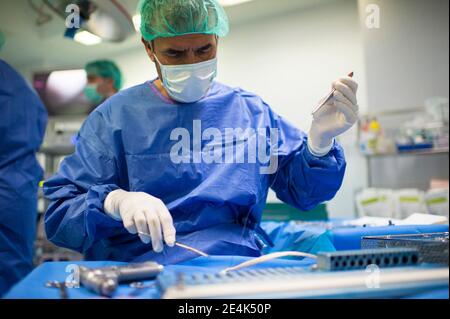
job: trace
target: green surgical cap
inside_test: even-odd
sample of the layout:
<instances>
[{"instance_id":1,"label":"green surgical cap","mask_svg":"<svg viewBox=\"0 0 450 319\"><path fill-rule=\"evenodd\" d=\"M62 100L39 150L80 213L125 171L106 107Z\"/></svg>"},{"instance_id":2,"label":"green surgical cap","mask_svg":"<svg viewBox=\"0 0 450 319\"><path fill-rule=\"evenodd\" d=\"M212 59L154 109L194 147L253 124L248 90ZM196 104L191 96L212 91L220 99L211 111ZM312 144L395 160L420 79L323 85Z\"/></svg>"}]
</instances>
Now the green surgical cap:
<instances>
[{"instance_id":1,"label":"green surgical cap","mask_svg":"<svg viewBox=\"0 0 450 319\"><path fill-rule=\"evenodd\" d=\"M160 37L172 37L190 34L213 34L222 37L226 36L229 31L229 24L227 15L221 5L215 0L141 0L139 6L141 17L141 32L142 36L145 40L150 41Z\"/></svg>"},{"instance_id":2,"label":"green surgical cap","mask_svg":"<svg viewBox=\"0 0 450 319\"><path fill-rule=\"evenodd\" d=\"M115 89L120 90L122 86L122 75L120 70L117 65L113 62L108 60L100 60L96 61L90 63L86 65L85 70L88 75L98 76L104 78L112 78L114 81Z\"/></svg>"}]
</instances>

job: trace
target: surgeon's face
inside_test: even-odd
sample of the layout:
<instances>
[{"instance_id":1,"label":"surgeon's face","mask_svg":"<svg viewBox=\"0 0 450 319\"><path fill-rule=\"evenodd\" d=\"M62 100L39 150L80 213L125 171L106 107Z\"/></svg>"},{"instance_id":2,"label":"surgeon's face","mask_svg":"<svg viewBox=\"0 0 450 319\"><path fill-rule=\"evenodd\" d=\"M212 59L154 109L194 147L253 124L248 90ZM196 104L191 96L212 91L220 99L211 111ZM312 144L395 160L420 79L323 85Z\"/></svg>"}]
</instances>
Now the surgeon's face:
<instances>
[{"instance_id":1,"label":"surgeon's face","mask_svg":"<svg viewBox=\"0 0 450 319\"><path fill-rule=\"evenodd\" d=\"M142 40L150 58L156 65L159 77L162 78L160 68L155 59L155 54L160 62L164 65L177 65L201 63L215 58L217 54L218 39L215 35L195 34L166 38L156 38L151 45L144 40Z\"/></svg>"}]
</instances>

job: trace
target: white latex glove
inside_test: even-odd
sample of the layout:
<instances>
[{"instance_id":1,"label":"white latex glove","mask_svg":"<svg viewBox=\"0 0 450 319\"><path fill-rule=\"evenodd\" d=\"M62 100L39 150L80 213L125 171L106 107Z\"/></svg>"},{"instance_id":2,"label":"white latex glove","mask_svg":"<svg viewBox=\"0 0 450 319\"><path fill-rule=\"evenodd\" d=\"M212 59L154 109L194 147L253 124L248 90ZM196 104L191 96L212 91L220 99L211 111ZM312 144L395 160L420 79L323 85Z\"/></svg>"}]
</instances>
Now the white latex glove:
<instances>
[{"instance_id":1,"label":"white latex glove","mask_svg":"<svg viewBox=\"0 0 450 319\"><path fill-rule=\"evenodd\" d=\"M104 207L105 213L117 221L123 221L124 227L132 234L139 234L141 241L147 244L152 241L153 250L158 253L163 251L163 238L168 246L173 247L175 244L176 231L173 225L173 220L171 215L165 205L161 200L146 193L140 192L127 192L123 190L117 190L110 193L105 200ZM150 237L145 235L149 233Z\"/></svg>"},{"instance_id":2,"label":"white latex glove","mask_svg":"<svg viewBox=\"0 0 450 319\"><path fill-rule=\"evenodd\" d=\"M330 151L334 142L334 138L340 135L348 130L357 122L359 109L356 96L358 85L351 77L346 77L338 80L333 83L333 87L336 91L334 92L333 97L314 114L312 124L308 138L308 147L310 152L314 155L320 157L327 155Z\"/></svg>"}]
</instances>

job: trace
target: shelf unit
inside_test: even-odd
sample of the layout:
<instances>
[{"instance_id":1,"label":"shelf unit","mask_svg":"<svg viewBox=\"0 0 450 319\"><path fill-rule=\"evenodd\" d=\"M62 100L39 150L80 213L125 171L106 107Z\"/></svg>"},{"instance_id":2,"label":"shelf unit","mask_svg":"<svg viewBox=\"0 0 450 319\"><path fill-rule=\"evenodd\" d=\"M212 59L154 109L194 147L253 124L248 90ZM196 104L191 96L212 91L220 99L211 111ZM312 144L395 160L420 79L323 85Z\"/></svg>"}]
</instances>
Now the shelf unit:
<instances>
[{"instance_id":1,"label":"shelf unit","mask_svg":"<svg viewBox=\"0 0 450 319\"><path fill-rule=\"evenodd\" d=\"M399 179L412 180L414 175L418 175L417 179L424 178L436 178L449 179L448 173L449 147L426 149L386 153L376 154L361 154L366 158L367 164L367 177L368 187L399 188L395 185L400 185ZM411 117L426 112L425 107L416 107L411 108L370 113L365 115L370 118L374 117L379 120L382 126L388 127L392 131L398 128L398 124ZM415 188L424 189L425 183L417 182L408 187ZM400 165L399 160L404 161L405 165ZM386 179L386 183L379 183L384 178ZM383 123L389 123L392 125L383 125ZM399 169L393 169L395 167ZM407 185L402 186L407 187Z\"/></svg>"},{"instance_id":2,"label":"shelf unit","mask_svg":"<svg viewBox=\"0 0 450 319\"><path fill-rule=\"evenodd\" d=\"M371 154L364 154L365 156L370 158L396 156L410 156L429 155L444 154L449 153L449 148L434 148L436 149L419 150L391 153Z\"/></svg>"}]
</instances>

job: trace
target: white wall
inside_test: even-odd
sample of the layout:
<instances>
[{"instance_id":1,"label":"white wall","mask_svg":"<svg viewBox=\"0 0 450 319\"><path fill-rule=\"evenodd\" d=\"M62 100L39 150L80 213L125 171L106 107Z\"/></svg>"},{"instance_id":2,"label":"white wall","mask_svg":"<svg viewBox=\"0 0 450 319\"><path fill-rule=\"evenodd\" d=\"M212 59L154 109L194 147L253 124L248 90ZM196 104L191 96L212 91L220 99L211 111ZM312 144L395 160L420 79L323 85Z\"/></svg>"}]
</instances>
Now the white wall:
<instances>
[{"instance_id":1,"label":"white wall","mask_svg":"<svg viewBox=\"0 0 450 319\"><path fill-rule=\"evenodd\" d=\"M449 97L449 0L359 0L359 7L361 15L367 82L367 106L371 114L389 111L407 110L397 116L378 116L386 128L396 128L419 114L408 110L424 106L426 99L433 97ZM437 155L398 157L380 157L371 162L373 186L391 188L416 188L428 190L431 178L448 179L448 154ZM380 27L373 29L367 28L365 24L365 10L368 4L377 5L380 11Z\"/></svg>"},{"instance_id":2,"label":"white wall","mask_svg":"<svg viewBox=\"0 0 450 319\"><path fill-rule=\"evenodd\" d=\"M359 0L359 5L362 17L367 4L377 4L380 9L380 29L374 29L362 28L364 42L367 77L368 106L371 112L420 107L424 105L425 99L435 96L449 97L449 0L444 0Z\"/></svg>"},{"instance_id":3,"label":"white wall","mask_svg":"<svg viewBox=\"0 0 450 319\"><path fill-rule=\"evenodd\" d=\"M357 0L340 0L331 3L240 25L233 26L229 36L221 40L219 60L219 80L232 86L238 86L258 94L277 112L305 131L309 130L311 119L310 113L322 96L329 92L332 81L341 76L354 71L361 86L359 96L361 107L365 109L365 75L362 42L360 36ZM345 146L349 169L346 175L343 187L335 199L329 205L331 216L353 216L354 212L353 198L354 189L365 186L366 167L364 161L355 149L355 130L340 139ZM157 75L143 48L112 57L122 69L125 75L125 86L131 86L145 81ZM269 202L278 201L272 192L269 196Z\"/></svg>"}]
</instances>

